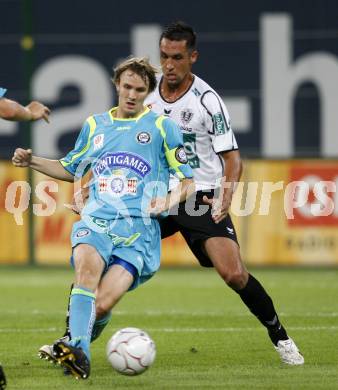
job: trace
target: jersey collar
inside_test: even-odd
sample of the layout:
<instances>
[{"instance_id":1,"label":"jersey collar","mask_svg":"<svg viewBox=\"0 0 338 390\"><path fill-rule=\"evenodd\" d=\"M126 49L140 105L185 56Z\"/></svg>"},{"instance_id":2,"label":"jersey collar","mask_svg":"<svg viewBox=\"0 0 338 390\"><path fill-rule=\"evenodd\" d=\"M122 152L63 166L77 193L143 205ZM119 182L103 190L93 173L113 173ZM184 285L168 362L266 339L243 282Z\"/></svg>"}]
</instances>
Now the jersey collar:
<instances>
[{"instance_id":1,"label":"jersey collar","mask_svg":"<svg viewBox=\"0 0 338 390\"><path fill-rule=\"evenodd\" d=\"M150 109L148 107L144 107L144 109L137 117L133 118L121 118L113 117L113 113L117 110L118 107L113 107L113 108L109 110L109 115L113 124L115 120L120 121L138 121L144 116L148 113L149 113Z\"/></svg>"}]
</instances>

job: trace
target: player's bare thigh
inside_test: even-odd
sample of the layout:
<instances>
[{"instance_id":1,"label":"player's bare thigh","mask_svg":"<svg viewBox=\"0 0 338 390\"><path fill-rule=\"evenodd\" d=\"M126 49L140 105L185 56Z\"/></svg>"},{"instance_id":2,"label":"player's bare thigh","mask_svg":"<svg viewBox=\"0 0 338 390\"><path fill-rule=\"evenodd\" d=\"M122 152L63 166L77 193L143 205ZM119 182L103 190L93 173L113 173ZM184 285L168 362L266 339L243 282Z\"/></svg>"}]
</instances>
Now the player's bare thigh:
<instances>
[{"instance_id":1,"label":"player's bare thigh","mask_svg":"<svg viewBox=\"0 0 338 390\"><path fill-rule=\"evenodd\" d=\"M218 273L227 284L232 288L236 290L244 288L248 279L248 273L241 259L239 247L235 241L225 237L212 237L203 242L203 247Z\"/></svg>"}]
</instances>

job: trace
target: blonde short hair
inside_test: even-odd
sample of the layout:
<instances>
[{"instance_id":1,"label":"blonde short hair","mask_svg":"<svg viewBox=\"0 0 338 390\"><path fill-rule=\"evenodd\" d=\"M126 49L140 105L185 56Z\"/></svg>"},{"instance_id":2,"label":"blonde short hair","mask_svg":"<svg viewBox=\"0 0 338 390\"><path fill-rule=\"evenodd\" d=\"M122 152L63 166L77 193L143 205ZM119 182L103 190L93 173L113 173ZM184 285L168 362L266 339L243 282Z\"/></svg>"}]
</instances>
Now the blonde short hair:
<instances>
[{"instance_id":1,"label":"blonde short hair","mask_svg":"<svg viewBox=\"0 0 338 390\"><path fill-rule=\"evenodd\" d=\"M157 82L156 78L156 74L158 71L155 67L151 65L148 58L144 57L140 58L136 57L130 57L124 61L119 64L114 70L114 76L112 80L115 84L119 83L121 75L124 71L128 70L132 71L141 77L144 82L148 85L149 89L149 93L155 90Z\"/></svg>"}]
</instances>

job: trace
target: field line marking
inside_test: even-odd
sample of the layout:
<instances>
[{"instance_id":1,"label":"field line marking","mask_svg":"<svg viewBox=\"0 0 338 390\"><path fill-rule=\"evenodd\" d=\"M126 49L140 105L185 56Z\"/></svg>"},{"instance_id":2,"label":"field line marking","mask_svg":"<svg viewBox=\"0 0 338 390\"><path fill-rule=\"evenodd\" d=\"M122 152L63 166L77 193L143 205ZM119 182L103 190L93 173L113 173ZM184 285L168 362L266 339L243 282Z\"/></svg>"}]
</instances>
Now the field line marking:
<instances>
[{"instance_id":1,"label":"field line marking","mask_svg":"<svg viewBox=\"0 0 338 390\"><path fill-rule=\"evenodd\" d=\"M152 332L177 333L194 333L203 332L207 333L220 332L230 332L228 333L244 332L260 330L264 330L264 327L243 327L239 328L229 327L223 328L147 328L147 331ZM63 330L60 328L53 328L30 328L26 329L20 328L12 329L14 328L0 328L0 333L27 333L60 332ZM289 326L287 330L298 331L338 331L338 326L313 326L305 327Z\"/></svg>"}]
</instances>

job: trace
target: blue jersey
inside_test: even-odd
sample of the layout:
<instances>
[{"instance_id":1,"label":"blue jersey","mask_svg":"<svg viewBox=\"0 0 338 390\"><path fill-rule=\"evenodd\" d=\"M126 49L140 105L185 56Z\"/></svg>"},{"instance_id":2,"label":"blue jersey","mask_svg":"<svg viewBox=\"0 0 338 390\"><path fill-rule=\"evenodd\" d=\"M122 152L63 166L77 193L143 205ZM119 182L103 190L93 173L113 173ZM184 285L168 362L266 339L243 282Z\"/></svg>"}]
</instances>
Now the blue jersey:
<instances>
[{"instance_id":1,"label":"blue jersey","mask_svg":"<svg viewBox=\"0 0 338 390\"><path fill-rule=\"evenodd\" d=\"M147 211L151 198L166 196L168 190L169 174L175 174L179 179L190 178L194 176L185 156L182 136L179 128L172 120L164 116L159 116L147 108L136 118L128 119L114 118L112 114L117 108L113 108L109 112L89 117L84 124L76 142L75 148L59 161L66 170L76 177L81 177L91 168L94 178L90 187L89 197L81 216L88 215L95 218L114 219L119 216L142 217L150 217Z\"/></svg>"},{"instance_id":2,"label":"blue jersey","mask_svg":"<svg viewBox=\"0 0 338 390\"><path fill-rule=\"evenodd\" d=\"M2 88L0 86L0 98L1 98L6 94L7 90L8 89Z\"/></svg>"}]
</instances>

